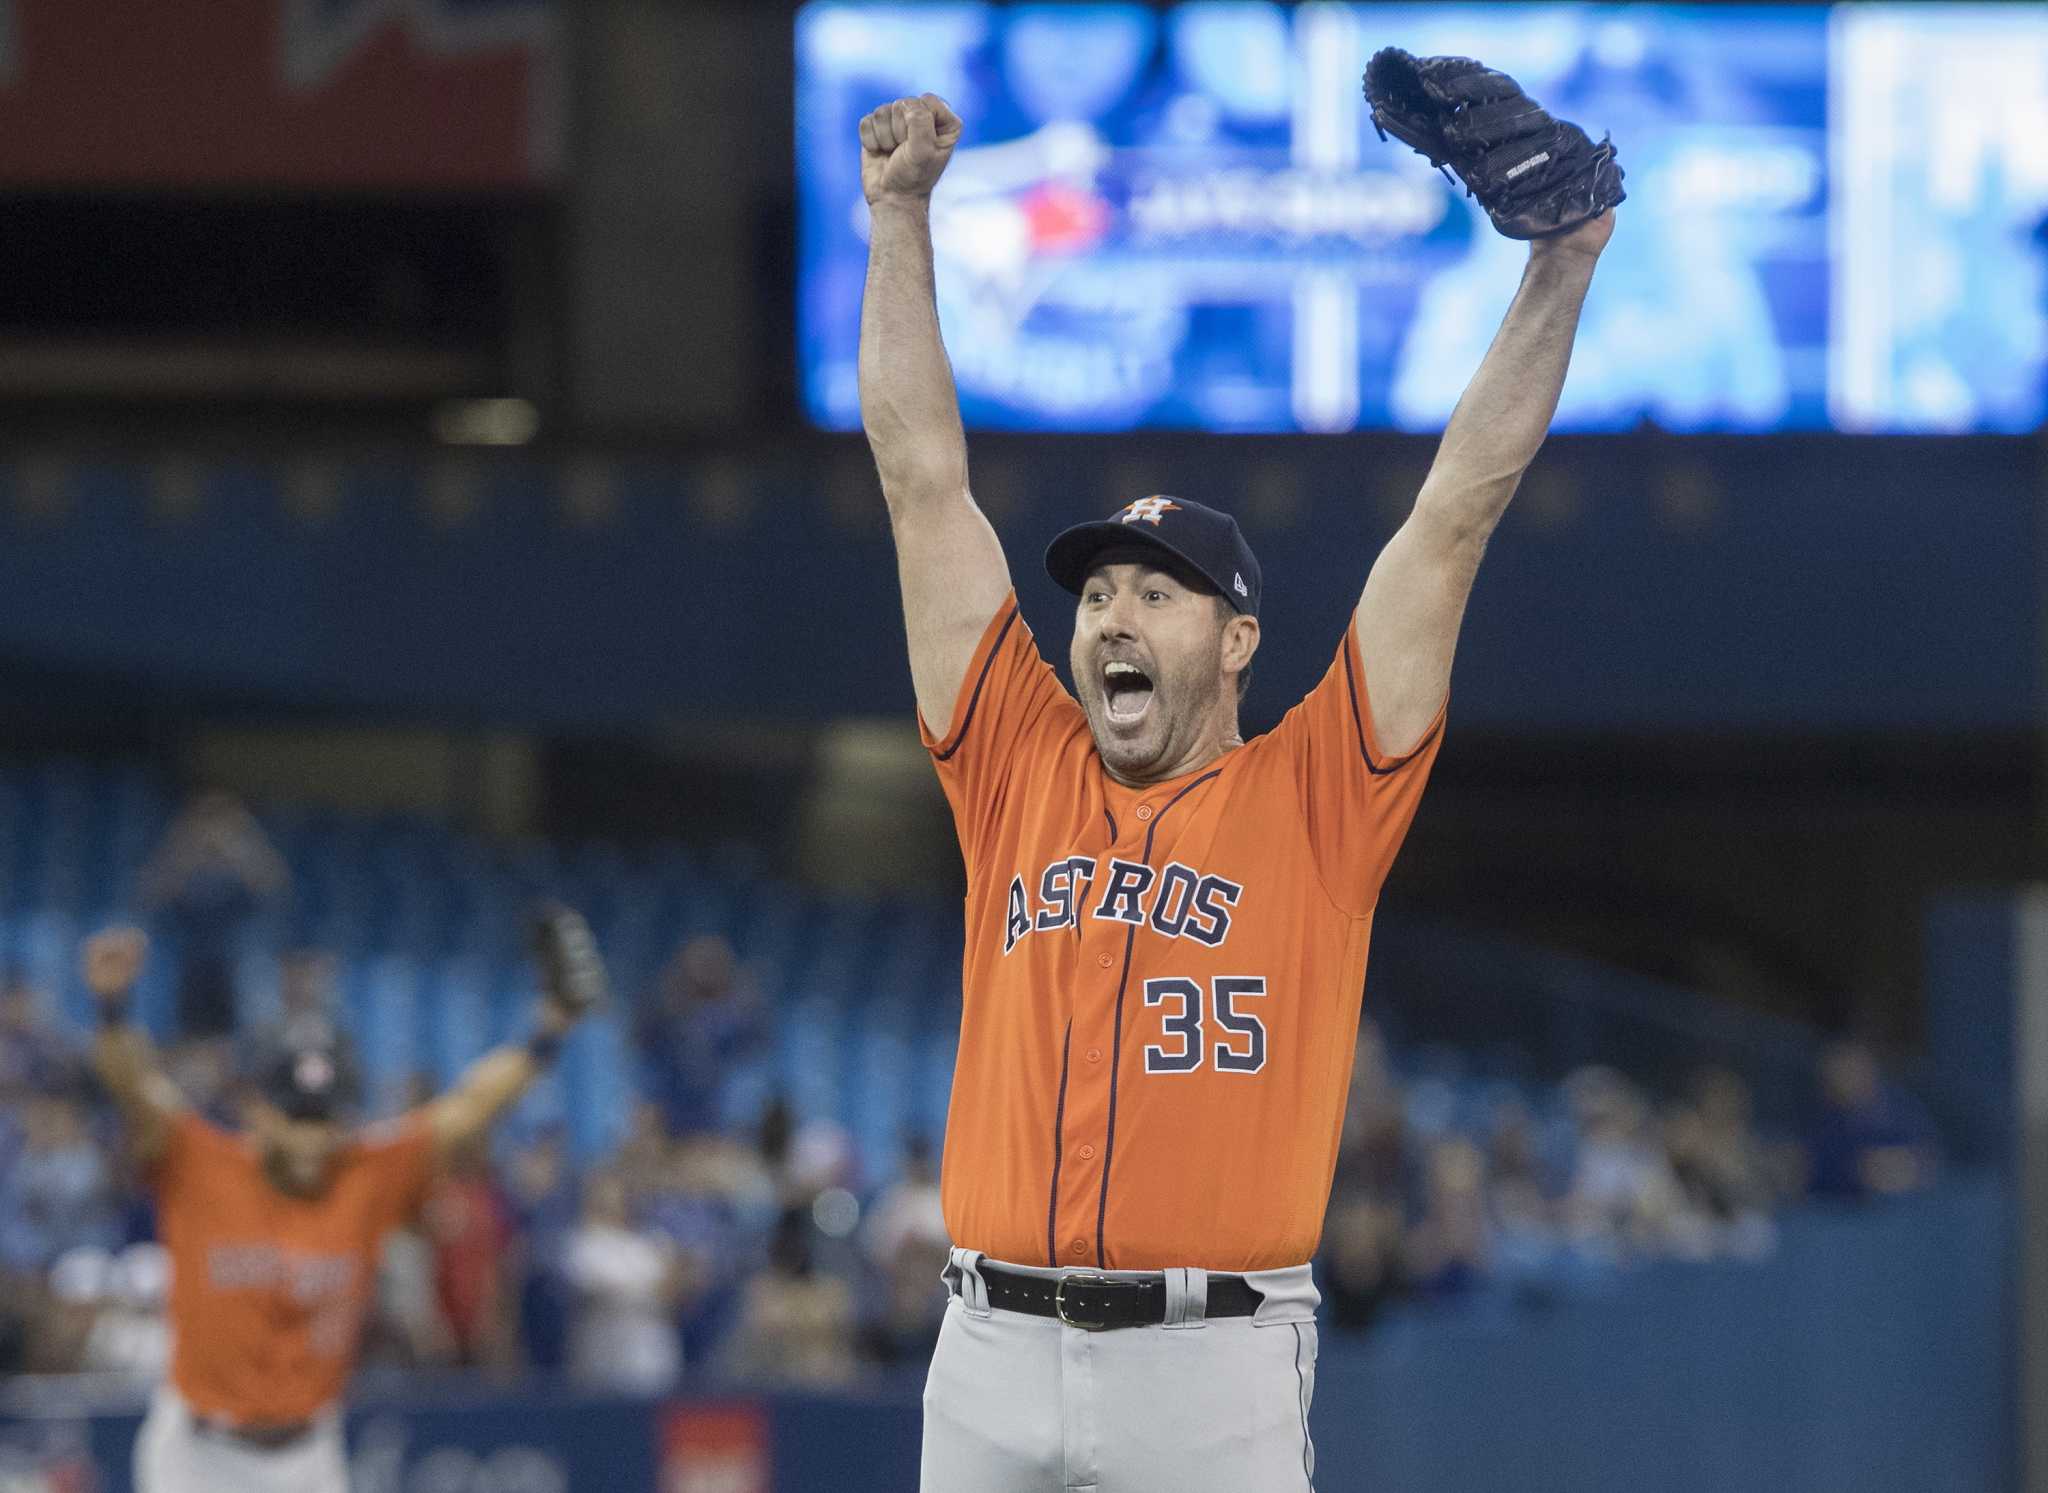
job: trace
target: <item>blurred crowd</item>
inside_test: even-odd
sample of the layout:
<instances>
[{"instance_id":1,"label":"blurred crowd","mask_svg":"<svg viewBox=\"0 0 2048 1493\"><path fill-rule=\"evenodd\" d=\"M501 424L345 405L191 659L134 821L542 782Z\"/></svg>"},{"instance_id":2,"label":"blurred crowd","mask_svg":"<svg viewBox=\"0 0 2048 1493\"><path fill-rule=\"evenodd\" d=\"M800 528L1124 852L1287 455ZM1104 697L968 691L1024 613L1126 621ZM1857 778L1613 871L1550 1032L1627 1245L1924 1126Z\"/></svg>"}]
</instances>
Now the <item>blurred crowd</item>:
<instances>
[{"instance_id":1,"label":"blurred crowd","mask_svg":"<svg viewBox=\"0 0 2048 1493\"><path fill-rule=\"evenodd\" d=\"M1787 1204L1808 1199L1856 1202L1918 1190L1932 1183L1940 1161L1934 1127L1919 1101L1885 1076L1871 1046L1851 1039L1828 1046L1817 1063L1811 1118L1802 1136L1760 1134L1746 1081L1727 1069L1703 1068L1681 1092L1657 1099L1614 1068L1589 1064L1533 1094L1518 1084L1459 1082L1436 1073L1401 1078L1376 1025L1362 1024L1320 1265L1332 1322L1363 1330L1388 1310L1535 1306L1612 1283L1622 1267L1650 1260L1754 1259L1770 1253L1776 1238L1775 1215Z\"/></svg>"},{"instance_id":2,"label":"blurred crowd","mask_svg":"<svg viewBox=\"0 0 2048 1493\"><path fill-rule=\"evenodd\" d=\"M658 1392L684 1373L826 1386L926 1360L938 1332L947 1246L932 1138L905 1135L895 1156L862 1156L837 1123L800 1117L770 1096L750 1126L733 1127L734 1082L774 1039L774 1006L721 937L688 940L630 1002L641 1099L615 1153L579 1166L559 1130L515 1128L445 1170L414 1225L390 1241L365 1351L369 1365L561 1373L596 1387ZM1794 1199L1866 1200L1926 1187L1939 1165L1933 1128L1921 1107L1858 1041L1829 1046L1816 1070L1811 1118L1801 1136L1759 1134L1747 1085L1731 1071L1701 1071L1684 1092L1654 1097L1615 1069L1589 1065L1550 1085L1479 1084L1398 1060L1370 1019L1362 1025L1319 1273L1335 1326L1362 1331L1388 1312L1525 1306L1600 1287L1636 1261L1758 1258L1773 1247L1776 1213ZM0 987L0 1373L85 1371L153 1379L169 1351L162 1309L168 1276L146 1199L86 1065L85 1036L56 1021L50 995L18 972ZM178 931L180 1040L164 1053L167 1069L192 1103L231 1126L240 1101L227 938L287 874L238 804L209 798L180 819L144 877L146 903ZM284 962L283 1020L331 1014L331 960L309 950Z\"/></svg>"}]
</instances>

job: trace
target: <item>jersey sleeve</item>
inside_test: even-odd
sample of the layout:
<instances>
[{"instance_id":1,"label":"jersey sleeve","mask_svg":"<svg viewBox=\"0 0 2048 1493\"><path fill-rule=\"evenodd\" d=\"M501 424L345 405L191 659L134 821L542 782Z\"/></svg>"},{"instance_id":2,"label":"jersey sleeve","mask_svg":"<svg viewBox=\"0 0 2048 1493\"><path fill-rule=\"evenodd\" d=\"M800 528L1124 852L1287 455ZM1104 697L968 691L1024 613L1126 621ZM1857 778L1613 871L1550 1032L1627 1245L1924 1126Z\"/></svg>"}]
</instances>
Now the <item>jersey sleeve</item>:
<instances>
[{"instance_id":1,"label":"jersey sleeve","mask_svg":"<svg viewBox=\"0 0 2048 1493\"><path fill-rule=\"evenodd\" d=\"M419 1211L433 1180L434 1153L431 1127L423 1112L412 1112L366 1129L359 1141L359 1164L371 1173L370 1193L377 1201L376 1231L379 1236L411 1220Z\"/></svg>"},{"instance_id":2,"label":"jersey sleeve","mask_svg":"<svg viewBox=\"0 0 2048 1493\"><path fill-rule=\"evenodd\" d=\"M1348 911L1362 913L1371 910L1415 815L1441 741L1447 699L1418 745L1399 757L1382 752L1375 736L1354 625L1347 624L1336 658L1317 686L1287 714L1268 740L1290 760L1319 875L1331 898Z\"/></svg>"},{"instance_id":3,"label":"jersey sleeve","mask_svg":"<svg viewBox=\"0 0 2048 1493\"><path fill-rule=\"evenodd\" d=\"M948 733L941 737L919 713L920 736L932 758L953 815L962 850L971 873L1012 795L1040 749L1082 723L1080 709L1041 654L1011 592L992 617L963 678Z\"/></svg>"},{"instance_id":4,"label":"jersey sleeve","mask_svg":"<svg viewBox=\"0 0 2048 1493\"><path fill-rule=\"evenodd\" d=\"M204 1118L195 1110L189 1107L178 1110L171 1118L162 1149L141 1172L144 1184L157 1200L159 1207L174 1204L179 1195L186 1192L221 1152L233 1149L239 1142Z\"/></svg>"}]
</instances>

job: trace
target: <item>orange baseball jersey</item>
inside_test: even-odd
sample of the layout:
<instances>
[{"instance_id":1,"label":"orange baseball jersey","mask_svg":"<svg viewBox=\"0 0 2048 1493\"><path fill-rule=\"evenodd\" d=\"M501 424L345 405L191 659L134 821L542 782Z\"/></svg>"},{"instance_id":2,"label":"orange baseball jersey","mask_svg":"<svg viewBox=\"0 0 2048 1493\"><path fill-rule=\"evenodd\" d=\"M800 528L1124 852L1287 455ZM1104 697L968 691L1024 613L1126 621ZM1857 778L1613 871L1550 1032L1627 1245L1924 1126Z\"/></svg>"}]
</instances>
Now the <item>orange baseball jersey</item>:
<instances>
[{"instance_id":1,"label":"orange baseball jersey","mask_svg":"<svg viewBox=\"0 0 2048 1493\"><path fill-rule=\"evenodd\" d=\"M365 1313L371 1301L384 1237L419 1207L431 1175L431 1132L417 1117L375 1128L350 1142L337 1158L330 1186L319 1198L297 1199L275 1188L264 1175L255 1146L187 1112L180 1115L150 1177L157 1203L159 1235L171 1258L172 1384L195 1413L249 1425L301 1422L340 1399L353 1366Z\"/></svg>"},{"instance_id":2,"label":"orange baseball jersey","mask_svg":"<svg viewBox=\"0 0 2048 1493\"><path fill-rule=\"evenodd\" d=\"M962 1024L942 1171L943 1210L954 1243L1015 1263L1119 1269L1190 1267L1236 1272L1301 1264L1315 1253L1327 1204L1352 1066L1372 916L1380 887L1415 812L1441 737L1442 712L1416 750L1394 759L1377 748L1352 627L1322 682L1273 729L1182 778L1133 789L1106 774L1082 710L1043 659L1011 596L990 622L964 679L948 736L922 731L951 805L968 872Z\"/></svg>"}]
</instances>

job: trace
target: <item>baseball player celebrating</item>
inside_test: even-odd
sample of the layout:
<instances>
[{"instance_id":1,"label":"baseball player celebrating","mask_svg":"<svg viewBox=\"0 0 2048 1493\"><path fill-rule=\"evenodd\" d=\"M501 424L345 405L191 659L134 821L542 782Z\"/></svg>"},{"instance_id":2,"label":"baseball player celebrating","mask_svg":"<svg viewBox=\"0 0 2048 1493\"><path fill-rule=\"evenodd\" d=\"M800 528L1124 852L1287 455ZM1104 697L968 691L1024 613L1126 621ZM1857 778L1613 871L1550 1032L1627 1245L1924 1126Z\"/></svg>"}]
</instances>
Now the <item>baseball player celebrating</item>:
<instances>
[{"instance_id":1,"label":"baseball player celebrating","mask_svg":"<svg viewBox=\"0 0 2048 1493\"><path fill-rule=\"evenodd\" d=\"M1262 569L1231 516L1183 497L1151 495L1054 538L1045 563L1077 601L1065 690L1020 618L1003 550L970 494L963 428L936 317L928 200L962 134L962 121L934 94L892 101L861 120L862 180L873 223L859 358L862 412L894 530L919 723L953 813L968 872L964 1006L942 1176L950 1300L926 1386L922 1487L935 1493L1198 1493L1311 1487L1315 1460L1307 1422L1316 1362L1314 1256L1332 1179L1375 902L1438 752L1455 640L1482 550L1544 436L1564 380L1580 308L1621 196L1612 150L1547 115L1502 76L1460 59L1407 59L1411 91L1375 109L1375 121L1461 173L1505 233L1534 239L1518 295L1449 425L1411 514L1379 555L1327 674L1269 735L1243 740L1237 706L1261 637Z\"/></svg>"},{"instance_id":2,"label":"baseball player celebrating","mask_svg":"<svg viewBox=\"0 0 2048 1493\"><path fill-rule=\"evenodd\" d=\"M576 912L554 905L535 918L534 942L543 991L529 1040L481 1056L449 1093L391 1122L351 1134L341 1121L349 1079L330 1030L318 1024L287 1029L261 1064L247 1134L224 1133L190 1109L155 1062L146 1036L128 1021L128 998L146 951L145 935L131 927L101 932L84 945L85 974L102 1018L93 1056L156 1198L159 1233L172 1261L169 1312L173 1342L169 1379L157 1392L136 1443L134 1470L137 1493L343 1493L347 1486L339 1408L373 1290L383 1238L418 1208L437 1162L476 1140L546 1067L570 1026L603 995L604 971L588 929Z\"/></svg>"}]
</instances>

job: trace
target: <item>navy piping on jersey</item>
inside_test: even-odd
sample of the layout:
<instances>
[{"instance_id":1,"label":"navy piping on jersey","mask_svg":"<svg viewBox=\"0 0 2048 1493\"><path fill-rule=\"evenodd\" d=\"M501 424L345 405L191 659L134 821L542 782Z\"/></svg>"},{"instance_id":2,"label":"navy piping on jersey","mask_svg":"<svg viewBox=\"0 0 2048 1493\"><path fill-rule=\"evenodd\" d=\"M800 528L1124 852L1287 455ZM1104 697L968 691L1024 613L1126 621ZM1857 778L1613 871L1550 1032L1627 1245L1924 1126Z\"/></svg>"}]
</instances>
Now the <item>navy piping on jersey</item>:
<instances>
[{"instance_id":1,"label":"navy piping on jersey","mask_svg":"<svg viewBox=\"0 0 2048 1493\"><path fill-rule=\"evenodd\" d=\"M1063 1155L1063 1125L1064 1105L1069 1073L1068 1065L1072 1022L1070 1017L1063 1040L1062 1055L1062 1068L1057 1100L1053 1140L1053 1163L1049 1198L1047 1228L1047 1267L1057 1267L1055 1237L1059 1180Z\"/></svg>"},{"instance_id":2,"label":"navy piping on jersey","mask_svg":"<svg viewBox=\"0 0 2048 1493\"><path fill-rule=\"evenodd\" d=\"M1126 946L1116 1002L1111 1059L1111 1086L1098 1213L1097 1240L1097 1266L1106 1269L1106 1252L1104 1232L1111 1165L1113 1158L1118 1095L1118 1076L1123 1008L1137 925L1127 927ZM1199 786L1220 776L1222 769L1218 768L1193 780L1157 811L1147 832L1142 860L1149 866L1155 835L1167 813L1183 798Z\"/></svg>"},{"instance_id":3,"label":"navy piping on jersey","mask_svg":"<svg viewBox=\"0 0 2048 1493\"><path fill-rule=\"evenodd\" d=\"M936 754L936 761L947 762L964 743L989 672L1000 653L1008 632L1018 618L1018 609L1014 605L1005 619L985 660L971 696L968 708L953 744L944 751Z\"/></svg>"},{"instance_id":4,"label":"navy piping on jersey","mask_svg":"<svg viewBox=\"0 0 2048 1493\"><path fill-rule=\"evenodd\" d=\"M1300 1325L1292 1323L1296 1342L1294 1365L1297 1377L1298 1391L1297 1399L1304 1439L1303 1460L1304 1473L1310 1493L1314 1493L1312 1462L1313 1457L1312 1442L1308 1425L1307 1392L1301 1366L1302 1341Z\"/></svg>"},{"instance_id":5,"label":"navy piping on jersey","mask_svg":"<svg viewBox=\"0 0 2048 1493\"><path fill-rule=\"evenodd\" d=\"M1391 774L1424 749L1441 728L1441 720L1407 753L1383 766L1374 762L1365 741L1357 688L1351 661L1351 648L1348 641L1342 652L1355 730L1361 755L1369 773L1376 776Z\"/></svg>"}]
</instances>

